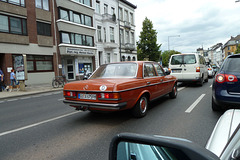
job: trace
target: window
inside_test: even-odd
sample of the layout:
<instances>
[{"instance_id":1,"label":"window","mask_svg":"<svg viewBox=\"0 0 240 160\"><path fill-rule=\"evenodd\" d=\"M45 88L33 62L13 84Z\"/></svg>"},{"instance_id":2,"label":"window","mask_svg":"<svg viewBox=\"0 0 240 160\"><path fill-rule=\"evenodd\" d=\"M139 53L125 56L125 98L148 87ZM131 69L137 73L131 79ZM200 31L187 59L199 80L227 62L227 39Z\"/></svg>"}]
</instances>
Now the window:
<instances>
[{"instance_id":1,"label":"window","mask_svg":"<svg viewBox=\"0 0 240 160\"><path fill-rule=\"evenodd\" d=\"M53 71L53 56L31 55L27 55L27 68L28 72L46 72Z\"/></svg>"},{"instance_id":2,"label":"window","mask_svg":"<svg viewBox=\"0 0 240 160\"><path fill-rule=\"evenodd\" d=\"M135 44L134 39L134 32L131 32L131 44Z\"/></svg>"},{"instance_id":3,"label":"window","mask_svg":"<svg viewBox=\"0 0 240 160\"><path fill-rule=\"evenodd\" d=\"M37 8L44 9L45 10L49 10L49 1L47 0L35 0L35 4Z\"/></svg>"},{"instance_id":4,"label":"window","mask_svg":"<svg viewBox=\"0 0 240 160\"><path fill-rule=\"evenodd\" d=\"M160 66L161 65L155 64L154 65L158 74L158 76L164 76L165 74Z\"/></svg>"},{"instance_id":5,"label":"window","mask_svg":"<svg viewBox=\"0 0 240 160\"><path fill-rule=\"evenodd\" d=\"M123 13L122 8L119 8L119 19L122 20L123 20Z\"/></svg>"},{"instance_id":6,"label":"window","mask_svg":"<svg viewBox=\"0 0 240 160\"><path fill-rule=\"evenodd\" d=\"M51 36L51 24L44 23L40 22L37 22L37 31L38 35Z\"/></svg>"},{"instance_id":7,"label":"window","mask_svg":"<svg viewBox=\"0 0 240 160\"><path fill-rule=\"evenodd\" d=\"M144 77L152 77L156 76L156 73L154 68L152 64L145 63L144 66Z\"/></svg>"},{"instance_id":8,"label":"window","mask_svg":"<svg viewBox=\"0 0 240 160\"><path fill-rule=\"evenodd\" d=\"M0 0L0 1L9 3L17 5L24 7L25 7L25 0Z\"/></svg>"},{"instance_id":9,"label":"window","mask_svg":"<svg viewBox=\"0 0 240 160\"><path fill-rule=\"evenodd\" d=\"M73 16L73 22L78 23L80 24L81 22L80 15L74 13Z\"/></svg>"},{"instance_id":10,"label":"window","mask_svg":"<svg viewBox=\"0 0 240 160\"><path fill-rule=\"evenodd\" d=\"M112 27L110 27L110 42L111 42L115 43L114 36L114 28Z\"/></svg>"},{"instance_id":11,"label":"window","mask_svg":"<svg viewBox=\"0 0 240 160\"><path fill-rule=\"evenodd\" d=\"M126 31L126 43L129 43L129 31Z\"/></svg>"},{"instance_id":12,"label":"window","mask_svg":"<svg viewBox=\"0 0 240 160\"><path fill-rule=\"evenodd\" d=\"M108 5L106 4L104 4L104 14L107 14L108 12Z\"/></svg>"},{"instance_id":13,"label":"window","mask_svg":"<svg viewBox=\"0 0 240 160\"><path fill-rule=\"evenodd\" d=\"M14 34L27 35L27 29L26 20L24 19L8 16L2 15L0 15L0 32L12 33Z\"/></svg>"},{"instance_id":14,"label":"window","mask_svg":"<svg viewBox=\"0 0 240 160\"><path fill-rule=\"evenodd\" d=\"M69 21L69 18L68 11L61 9L60 10L60 18L65 20Z\"/></svg>"},{"instance_id":15,"label":"window","mask_svg":"<svg viewBox=\"0 0 240 160\"><path fill-rule=\"evenodd\" d=\"M130 13L130 20L131 24L134 24L133 13Z\"/></svg>"},{"instance_id":16,"label":"window","mask_svg":"<svg viewBox=\"0 0 240 160\"><path fill-rule=\"evenodd\" d=\"M107 53L107 63L110 63L110 53Z\"/></svg>"},{"instance_id":17,"label":"window","mask_svg":"<svg viewBox=\"0 0 240 160\"><path fill-rule=\"evenodd\" d=\"M60 37L61 35L61 43L72 44L80 45L89 46L93 46L93 37L91 36L77 34L73 33L69 33L61 32Z\"/></svg>"},{"instance_id":18,"label":"window","mask_svg":"<svg viewBox=\"0 0 240 160\"><path fill-rule=\"evenodd\" d=\"M101 26L97 26L97 32L98 42L102 42L101 33Z\"/></svg>"},{"instance_id":19,"label":"window","mask_svg":"<svg viewBox=\"0 0 240 160\"><path fill-rule=\"evenodd\" d=\"M85 16L85 25L90 26L92 26L92 18L89 16Z\"/></svg>"},{"instance_id":20,"label":"window","mask_svg":"<svg viewBox=\"0 0 240 160\"><path fill-rule=\"evenodd\" d=\"M105 27L103 28L104 32L104 42L106 42L106 28Z\"/></svg>"},{"instance_id":21,"label":"window","mask_svg":"<svg viewBox=\"0 0 240 160\"><path fill-rule=\"evenodd\" d=\"M124 41L124 38L123 29L120 29L120 41L123 45Z\"/></svg>"},{"instance_id":22,"label":"window","mask_svg":"<svg viewBox=\"0 0 240 160\"><path fill-rule=\"evenodd\" d=\"M115 14L115 8L111 7L111 15Z\"/></svg>"},{"instance_id":23,"label":"window","mask_svg":"<svg viewBox=\"0 0 240 160\"><path fill-rule=\"evenodd\" d=\"M73 0L76 2L80 2L78 3L84 4L90 7L91 7L91 0Z\"/></svg>"},{"instance_id":24,"label":"window","mask_svg":"<svg viewBox=\"0 0 240 160\"><path fill-rule=\"evenodd\" d=\"M129 11L125 10L125 21L128 22L129 22L129 19L128 12Z\"/></svg>"},{"instance_id":25,"label":"window","mask_svg":"<svg viewBox=\"0 0 240 160\"><path fill-rule=\"evenodd\" d=\"M96 1L96 13L99 13L100 15L100 2L98 1Z\"/></svg>"},{"instance_id":26,"label":"window","mask_svg":"<svg viewBox=\"0 0 240 160\"><path fill-rule=\"evenodd\" d=\"M230 48L232 47L228 46L228 50L232 49Z\"/></svg>"}]
</instances>

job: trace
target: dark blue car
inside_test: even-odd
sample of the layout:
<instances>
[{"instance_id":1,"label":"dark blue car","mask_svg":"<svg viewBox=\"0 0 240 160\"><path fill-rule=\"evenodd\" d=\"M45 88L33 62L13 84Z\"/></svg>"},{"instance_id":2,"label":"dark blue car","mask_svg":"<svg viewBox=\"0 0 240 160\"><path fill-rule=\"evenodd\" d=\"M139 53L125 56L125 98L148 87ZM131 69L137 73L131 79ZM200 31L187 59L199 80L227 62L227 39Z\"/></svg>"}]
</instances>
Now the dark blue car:
<instances>
[{"instance_id":1,"label":"dark blue car","mask_svg":"<svg viewBox=\"0 0 240 160\"><path fill-rule=\"evenodd\" d=\"M212 109L213 111L231 108L240 108L240 54L234 54L236 55L231 55L226 58L223 63L220 69L216 75L214 81L213 79L212 96Z\"/></svg>"}]
</instances>

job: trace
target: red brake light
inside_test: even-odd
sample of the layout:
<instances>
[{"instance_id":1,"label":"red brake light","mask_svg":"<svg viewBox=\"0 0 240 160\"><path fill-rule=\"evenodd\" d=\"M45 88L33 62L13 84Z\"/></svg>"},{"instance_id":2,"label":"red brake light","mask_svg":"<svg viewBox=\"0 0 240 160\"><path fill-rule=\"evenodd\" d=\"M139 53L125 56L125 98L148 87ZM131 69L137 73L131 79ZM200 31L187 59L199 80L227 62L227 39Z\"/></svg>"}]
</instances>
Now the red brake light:
<instances>
[{"instance_id":1,"label":"red brake light","mask_svg":"<svg viewBox=\"0 0 240 160\"><path fill-rule=\"evenodd\" d=\"M238 82L238 80L236 76L235 75L223 74L218 74L216 77L216 82L220 83L229 82Z\"/></svg>"},{"instance_id":2,"label":"red brake light","mask_svg":"<svg viewBox=\"0 0 240 160\"><path fill-rule=\"evenodd\" d=\"M200 67L197 67L196 70L196 72L200 72Z\"/></svg>"},{"instance_id":3,"label":"red brake light","mask_svg":"<svg viewBox=\"0 0 240 160\"><path fill-rule=\"evenodd\" d=\"M99 99L120 99L120 97L119 93L99 93L98 96Z\"/></svg>"},{"instance_id":4,"label":"red brake light","mask_svg":"<svg viewBox=\"0 0 240 160\"><path fill-rule=\"evenodd\" d=\"M213 70L210 68L208 68L208 70Z\"/></svg>"},{"instance_id":5,"label":"red brake light","mask_svg":"<svg viewBox=\"0 0 240 160\"><path fill-rule=\"evenodd\" d=\"M72 91L64 91L64 96L71 97L76 97L76 92Z\"/></svg>"}]
</instances>

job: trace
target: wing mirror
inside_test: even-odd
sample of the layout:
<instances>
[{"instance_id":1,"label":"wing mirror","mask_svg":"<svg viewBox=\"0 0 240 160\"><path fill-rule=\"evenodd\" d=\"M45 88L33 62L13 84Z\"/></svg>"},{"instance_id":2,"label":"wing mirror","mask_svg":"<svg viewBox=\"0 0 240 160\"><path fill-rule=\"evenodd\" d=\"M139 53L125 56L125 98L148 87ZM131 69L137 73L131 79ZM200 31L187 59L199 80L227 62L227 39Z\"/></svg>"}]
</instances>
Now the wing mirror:
<instances>
[{"instance_id":1,"label":"wing mirror","mask_svg":"<svg viewBox=\"0 0 240 160\"><path fill-rule=\"evenodd\" d=\"M183 139L171 137L157 136L144 135L129 133L122 133L115 136L112 141L110 145L109 154L109 159L112 160L163 160L167 159L182 160L182 159L187 160L210 160L208 159L215 160L220 160L216 155L204 148L190 141Z\"/></svg>"}]
</instances>

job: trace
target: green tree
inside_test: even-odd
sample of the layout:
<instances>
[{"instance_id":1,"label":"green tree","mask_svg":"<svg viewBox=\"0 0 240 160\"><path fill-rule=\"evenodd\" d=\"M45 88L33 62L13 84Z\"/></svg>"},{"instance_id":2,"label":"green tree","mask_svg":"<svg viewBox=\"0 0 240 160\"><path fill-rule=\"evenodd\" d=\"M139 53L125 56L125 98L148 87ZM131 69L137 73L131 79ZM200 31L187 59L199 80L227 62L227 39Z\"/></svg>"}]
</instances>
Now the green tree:
<instances>
[{"instance_id":1,"label":"green tree","mask_svg":"<svg viewBox=\"0 0 240 160\"><path fill-rule=\"evenodd\" d=\"M235 52L235 54L236 54L240 53L240 44L238 44L237 49Z\"/></svg>"},{"instance_id":2,"label":"green tree","mask_svg":"<svg viewBox=\"0 0 240 160\"><path fill-rule=\"evenodd\" d=\"M162 65L164 66L168 66L169 60L171 55L176 54L182 54L180 52L173 50L169 50L171 51L164 51L161 56L162 56Z\"/></svg>"},{"instance_id":3,"label":"green tree","mask_svg":"<svg viewBox=\"0 0 240 160\"><path fill-rule=\"evenodd\" d=\"M137 43L137 48L138 60L142 60L147 59L151 61L159 61L161 54L161 50L160 52L161 43L159 46L157 43L157 34L156 30L153 29L153 26L152 21L151 21L146 17L144 21L143 20L143 25L142 30L140 33L139 41Z\"/></svg>"}]
</instances>

